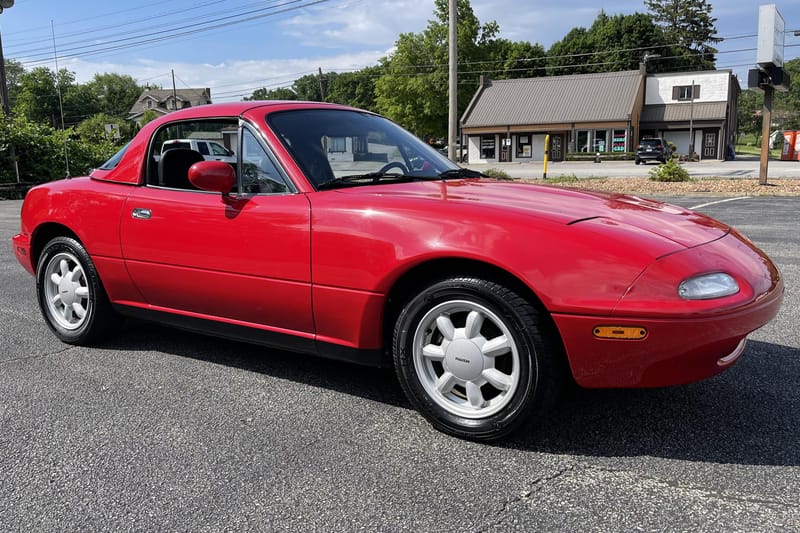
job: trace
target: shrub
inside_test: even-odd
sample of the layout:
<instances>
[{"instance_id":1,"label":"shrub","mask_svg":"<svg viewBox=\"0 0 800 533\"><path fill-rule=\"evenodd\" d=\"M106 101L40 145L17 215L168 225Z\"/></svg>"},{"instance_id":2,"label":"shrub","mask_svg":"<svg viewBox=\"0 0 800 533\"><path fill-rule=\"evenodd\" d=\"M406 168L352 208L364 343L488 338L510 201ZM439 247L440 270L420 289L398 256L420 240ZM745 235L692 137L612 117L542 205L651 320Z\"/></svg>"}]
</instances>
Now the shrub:
<instances>
[{"instance_id":1,"label":"shrub","mask_svg":"<svg viewBox=\"0 0 800 533\"><path fill-rule=\"evenodd\" d=\"M483 172L483 174L489 177L501 180L512 180L510 175L504 171L494 168L490 168Z\"/></svg>"},{"instance_id":2,"label":"shrub","mask_svg":"<svg viewBox=\"0 0 800 533\"><path fill-rule=\"evenodd\" d=\"M662 182L680 182L689 181L690 179L688 172L675 161L671 159L664 164L660 165L649 172L650 180Z\"/></svg>"}]
</instances>

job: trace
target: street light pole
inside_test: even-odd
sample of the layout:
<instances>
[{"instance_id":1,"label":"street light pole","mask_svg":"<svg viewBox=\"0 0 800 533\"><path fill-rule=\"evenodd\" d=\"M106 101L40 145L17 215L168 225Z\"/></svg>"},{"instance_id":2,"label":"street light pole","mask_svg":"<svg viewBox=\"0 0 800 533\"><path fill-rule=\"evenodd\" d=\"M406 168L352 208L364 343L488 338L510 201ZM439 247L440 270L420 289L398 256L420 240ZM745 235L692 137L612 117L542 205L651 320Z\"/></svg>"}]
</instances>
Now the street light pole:
<instances>
[{"instance_id":1,"label":"street light pole","mask_svg":"<svg viewBox=\"0 0 800 533\"><path fill-rule=\"evenodd\" d=\"M2 98L2 108L4 115L4 119L8 121L11 119L10 107L8 97L8 93L5 66L5 60L3 55L2 39L0 35L0 98ZM9 147L9 155L14 167L17 183L20 183L20 178L14 145L10 142ZM0 15L5 8L6 10L14 5L14 0L0 0Z\"/></svg>"}]
</instances>

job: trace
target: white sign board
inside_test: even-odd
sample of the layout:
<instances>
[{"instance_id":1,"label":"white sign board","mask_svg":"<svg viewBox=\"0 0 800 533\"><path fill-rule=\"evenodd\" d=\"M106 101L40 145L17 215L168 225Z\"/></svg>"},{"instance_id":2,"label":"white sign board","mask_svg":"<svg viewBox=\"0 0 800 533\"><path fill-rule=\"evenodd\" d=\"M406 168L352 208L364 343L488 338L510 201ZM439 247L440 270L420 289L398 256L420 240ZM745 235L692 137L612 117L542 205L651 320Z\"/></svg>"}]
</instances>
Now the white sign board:
<instances>
[{"instance_id":1,"label":"white sign board","mask_svg":"<svg viewBox=\"0 0 800 533\"><path fill-rule=\"evenodd\" d=\"M758 33L757 46L757 57L756 62L761 66L771 66L783 67L784 51L785 21L778 11L775 4L759 5Z\"/></svg>"}]
</instances>

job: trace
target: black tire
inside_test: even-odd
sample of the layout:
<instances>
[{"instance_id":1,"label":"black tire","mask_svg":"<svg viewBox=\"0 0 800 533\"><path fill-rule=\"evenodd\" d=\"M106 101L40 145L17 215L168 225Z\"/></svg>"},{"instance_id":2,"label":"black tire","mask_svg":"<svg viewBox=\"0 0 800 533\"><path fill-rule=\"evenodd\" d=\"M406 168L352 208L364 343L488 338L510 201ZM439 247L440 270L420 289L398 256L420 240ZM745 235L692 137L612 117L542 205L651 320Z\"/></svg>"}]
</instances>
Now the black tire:
<instances>
[{"instance_id":1,"label":"black tire","mask_svg":"<svg viewBox=\"0 0 800 533\"><path fill-rule=\"evenodd\" d=\"M640 161L637 157L637 159L635 159L635 165L639 165L641 163L641 159Z\"/></svg>"},{"instance_id":2,"label":"black tire","mask_svg":"<svg viewBox=\"0 0 800 533\"><path fill-rule=\"evenodd\" d=\"M464 277L441 280L427 287L409 301L398 315L393 336L393 352L395 368L401 385L410 402L434 427L450 435L473 440L487 441L500 439L534 420L541 420L557 398L563 383L563 352L556 333L529 302L502 285L478 278ZM507 352L502 352L504 343L509 346ZM486 375L492 379L484 383Z\"/></svg>"},{"instance_id":3,"label":"black tire","mask_svg":"<svg viewBox=\"0 0 800 533\"><path fill-rule=\"evenodd\" d=\"M45 245L37 266L37 300L46 323L61 341L69 344L86 345L98 340L112 332L120 322L120 318L113 310L94 265L84 247L75 239L63 236L54 238Z\"/></svg>"}]
</instances>

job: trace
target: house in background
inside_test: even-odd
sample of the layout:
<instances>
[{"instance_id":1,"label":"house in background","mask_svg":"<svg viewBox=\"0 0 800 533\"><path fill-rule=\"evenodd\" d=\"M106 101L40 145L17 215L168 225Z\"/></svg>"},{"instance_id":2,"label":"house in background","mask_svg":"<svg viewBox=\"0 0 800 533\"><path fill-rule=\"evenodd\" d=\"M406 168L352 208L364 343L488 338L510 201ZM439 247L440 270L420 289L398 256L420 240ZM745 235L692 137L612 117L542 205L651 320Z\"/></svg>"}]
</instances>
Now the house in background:
<instances>
[{"instance_id":1,"label":"house in background","mask_svg":"<svg viewBox=\"0 0 800 533\"><path fill-rule=\"evenodd\" d=\"M740 90L738 82L730 71L710 71L646 75L643 66L638 70L550 77L503 80L483 80L461 119L462 134L466 137L469 161L474 163L542 161L544 157L545 135L550 135L549 160L562 161L566 154L578 152L609 154L634 151L642 136L661 136L675 145L678 154L688 154L690 130L695 154L704 159L725 159L727 146L735 142L737 101Z\"/></svg>"},{"instance_id":2,"label":"house in background","mask_svg":"<svg viewBox=\"0 0 800 533\"><path fill-rule=\"evenodd\" d=\"M483 80L462 118L462 133L468 136L468 161L475 163L486 162L539 161L543 159L546 134L550 135L550 161L563 161L566 152L628 152L638 139L638 127L642 104L642 79L640 71L629 71L505 80Z\"/></svg>"},{"instance_id":3,"label":"house in background","mask_svg":"<svg viewBox=\"0 0 800 533\"><path fill-rule=\"evenodd\" d=\"M662 137L674 145L679 154L695 153L701 159L725 159L729 148L736 144L737 124L737 102L741 90L737 79L730 70L720 70L648 75L646 79L645 99L640 126L642 136Z\"/></svg>"},{"instance_id":4,"label":"house in background","mask_svg":"<svg viewBox=\"0 0 800 533\"><path fill-rule=\"evenodd\" d=\"M149 110L156 111L160 116L175 110L202 105L211 104L211 88L187 88L174 91L170 89L154 89L146 88L134 104L129 112L127 119L139 123L144 113Z\"/></svg>"}]
</instances>

